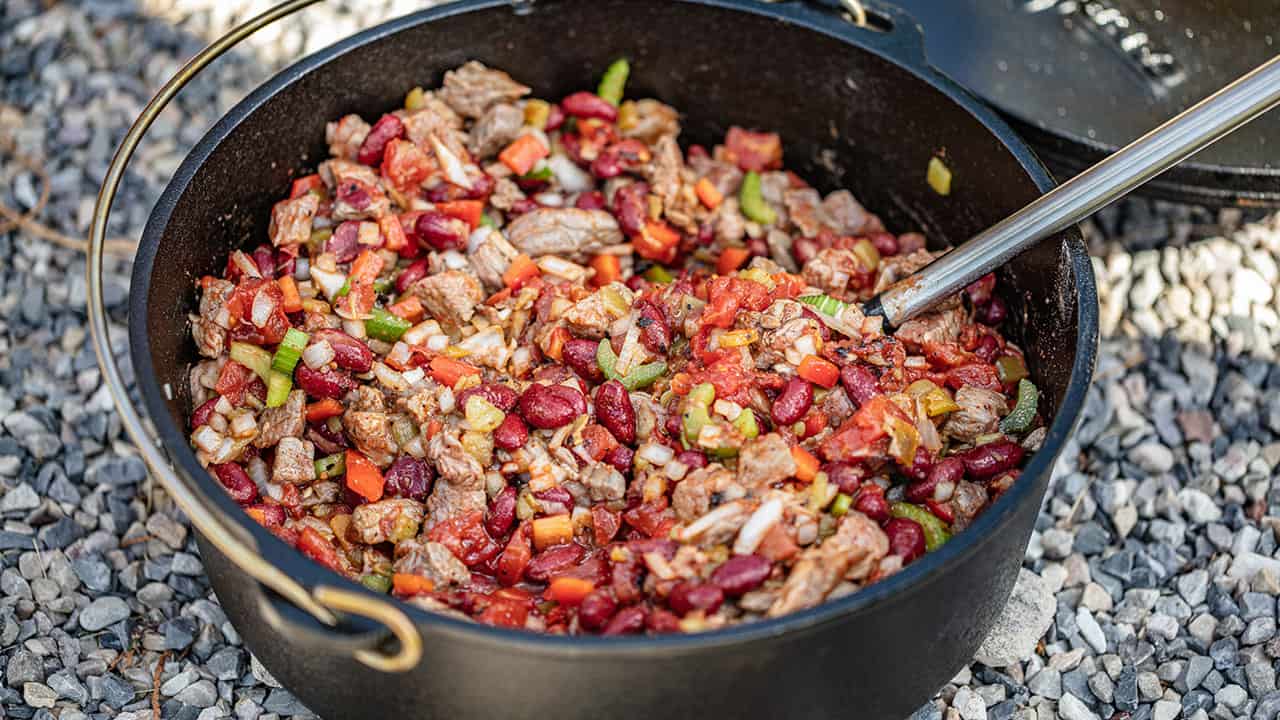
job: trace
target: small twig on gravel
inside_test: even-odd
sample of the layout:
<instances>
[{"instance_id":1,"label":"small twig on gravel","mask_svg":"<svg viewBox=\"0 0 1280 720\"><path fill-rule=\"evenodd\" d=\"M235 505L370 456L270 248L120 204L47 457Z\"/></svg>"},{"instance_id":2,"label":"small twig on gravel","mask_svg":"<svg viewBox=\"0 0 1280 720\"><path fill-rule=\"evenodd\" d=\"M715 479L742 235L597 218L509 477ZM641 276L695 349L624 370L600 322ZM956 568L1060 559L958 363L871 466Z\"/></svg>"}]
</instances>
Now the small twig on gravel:
<instances>
[{"instance_id":1,"label":"small twig on gravel","mask_svg":"<svg viewBox=\"0 0 1280 720\"><path fill-rule=\"evenodd\" d=\"M151 696L151 702L153 713L153 720L161 720L161 708L159 698L162 672L170 652L166 651L160 655L157 663L153 678L153 684Z\"/></svg>"},{"instance_id":2,"label":"small twig on gravel","mask_svg":"<svg viewBox=\"0 0 1280 720\"><path fill-rule=\"evenodd\" d=\"M119 542L119 547L124 548L140 543L149 541L156 538L152 535L147 534L125 539Z\"/></svg>"}]
</instances>

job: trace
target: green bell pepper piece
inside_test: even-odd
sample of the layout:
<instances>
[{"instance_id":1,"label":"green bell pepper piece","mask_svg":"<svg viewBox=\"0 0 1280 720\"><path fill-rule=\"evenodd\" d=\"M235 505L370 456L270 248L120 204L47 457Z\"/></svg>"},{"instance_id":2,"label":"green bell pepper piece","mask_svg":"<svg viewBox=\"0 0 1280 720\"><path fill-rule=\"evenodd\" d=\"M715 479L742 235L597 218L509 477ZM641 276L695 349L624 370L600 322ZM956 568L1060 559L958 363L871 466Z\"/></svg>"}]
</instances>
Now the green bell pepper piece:
<instances>
[{"instance_id":1,"label":"green bell pepper piece","mask_svg":"<svg viewBox=\"0 0 1280 720\"><path fill-rule=\"evenodd\" d=\"M739 198L740 206L743 213L748 219L763 225L772 225L776 219L776 212L762 196L761 177L756 171L749 171L745 176L742 182Z\"/></svg>"},{"instance_id":2,"label":"green bell pepper piece","mask_svg":"<svg viewBox=\"0 0 1280 720\"><path fill-rule=\"evenodd\" d=\"M1035 385L1030 381L1024 378L1019 380L1018 385L1015 407L999 424L1000 431L1007 434L1026 432L1031 426L1037 411L1039 393Z\"/></svg>"},{"instance_id":3,"label":"green bell pepper piece","mask_svg":"<svg viewBox=\"0 0 1280 720\"><path fill-rule=\"evenodd\" d=\"M619 105L623 99L625 86L629 76L629 63L627 59L621 58L612 63L604 73L598 87L597 95L615 107Z\"/></svg>"},{"instance_id":4,"label":"green bell pepper piece","mask_svg":"<svg viewBox=\"0 0 1280 720\"><path fill-rule=\"evenodd\" d=\"M932 552L949 540L950 536L947 526L942 520L926 509L910 503L902 502L896 502L891 505L891 514L895 517L906 518L914 521L922 527L927 551Z\"/></svg>"}]
</instances>

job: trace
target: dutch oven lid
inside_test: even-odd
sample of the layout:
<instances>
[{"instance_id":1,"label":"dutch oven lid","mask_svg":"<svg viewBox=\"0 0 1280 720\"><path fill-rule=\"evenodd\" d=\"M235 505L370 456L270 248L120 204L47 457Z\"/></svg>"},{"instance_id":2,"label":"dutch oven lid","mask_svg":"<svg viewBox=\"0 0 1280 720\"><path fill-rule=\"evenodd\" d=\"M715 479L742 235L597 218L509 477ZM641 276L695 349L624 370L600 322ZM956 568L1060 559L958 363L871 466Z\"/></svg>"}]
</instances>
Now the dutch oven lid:
<instances>
[{"instance_id":1,"label":"dutch oven lid","mask_svg":"<svg viewBox=\"0 0 1280 720\"><path fill-rule=\"evenodd\" d=\"M1198 101L1280 52L1280 14L1271 0L895 0L924 26L928 57L933 64L1011 117L1056 171L1074 173ZM1175 199L1217 204L1280 205L1280 113L1273 112L1254 121L1151 183L1153 193Z\"/></svg>"}]
</instances>

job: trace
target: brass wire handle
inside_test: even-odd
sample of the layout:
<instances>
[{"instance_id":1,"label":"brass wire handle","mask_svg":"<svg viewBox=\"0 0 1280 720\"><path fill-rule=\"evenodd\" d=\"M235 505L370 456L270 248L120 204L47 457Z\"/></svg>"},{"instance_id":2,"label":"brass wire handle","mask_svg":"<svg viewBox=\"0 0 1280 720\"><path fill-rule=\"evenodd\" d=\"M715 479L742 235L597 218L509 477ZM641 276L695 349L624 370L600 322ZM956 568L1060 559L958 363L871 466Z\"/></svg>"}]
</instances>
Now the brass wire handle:
<instances>
[{"instance_id":1,"label":"brass wire handle","mask_svg":"<svg viewBox=\"0 0 1280 720\"><path fill-rule=\"evenodd\" d=\"M103 255L108 218L124 172L143 136L171 100L204 68L254 32L321 0L289 0L240 24L195 55L151 99L130 128L112 160L97 199L90 228L87 266L89 324L94 350L123 425L152 472L197 529L241 570L328 626L336 626L339 618L335 611L359 615L378 621L389 629L400 644L397 653L389 655L369 650L355 650L356 659L373 669L388 672L405 672L417 666L422 656L422 638L406 614L390 602L373 599L363 594L321 585L312 592L260 556L252 540L232 528L202 503L188 480L176 473L160 449L152 442L145 425L133 407L109 343L107 317L103 297Z\"/></svg>"}]
</instances>

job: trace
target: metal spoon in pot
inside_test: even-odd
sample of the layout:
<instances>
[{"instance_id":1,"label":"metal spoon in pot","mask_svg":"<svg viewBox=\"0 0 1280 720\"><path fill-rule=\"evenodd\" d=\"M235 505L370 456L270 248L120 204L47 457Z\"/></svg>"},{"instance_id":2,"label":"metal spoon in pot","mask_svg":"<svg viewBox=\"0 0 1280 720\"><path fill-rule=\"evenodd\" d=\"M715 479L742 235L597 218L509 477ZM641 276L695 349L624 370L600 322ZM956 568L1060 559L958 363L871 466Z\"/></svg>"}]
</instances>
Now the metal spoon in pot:
<instances>
[{"instance_id":1,"label":"metal spoon in pot","mask_svg":"<svg viewBox=\"0 0 1280 720\"><path fill-rule=\"evenodd\" d=\"M944 300L1048 236L1078 222L1280 103L1280 54L1239 79L1047 193L1025 207L863 304L864 314L883 316L889 326L895 327Z\"/></svg>"}]
</instances>

